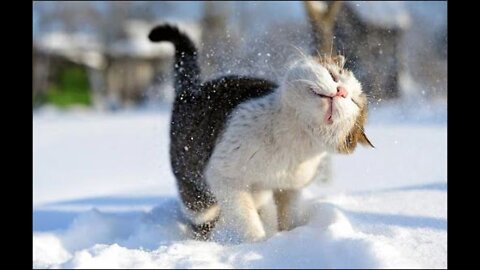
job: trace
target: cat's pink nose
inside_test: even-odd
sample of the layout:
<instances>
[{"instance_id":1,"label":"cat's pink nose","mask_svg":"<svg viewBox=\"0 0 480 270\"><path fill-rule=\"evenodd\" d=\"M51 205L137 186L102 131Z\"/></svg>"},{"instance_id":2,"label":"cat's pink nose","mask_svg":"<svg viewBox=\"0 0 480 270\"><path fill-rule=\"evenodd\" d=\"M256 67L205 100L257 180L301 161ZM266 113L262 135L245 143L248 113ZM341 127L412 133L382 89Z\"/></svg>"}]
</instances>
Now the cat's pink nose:
<instances>
[{"instance_id":1,"label":"cat's pink nose","mask_svg":"<svg viewBox=\"0 0 480 270\"><path fill-rule=\"evenodd\" d=\"M347 94L346 89L344 87L340 86L338 86L337 89L336 95L334 96L339 96L345 98L346 98Z\"/></svg>"}]
</instances>

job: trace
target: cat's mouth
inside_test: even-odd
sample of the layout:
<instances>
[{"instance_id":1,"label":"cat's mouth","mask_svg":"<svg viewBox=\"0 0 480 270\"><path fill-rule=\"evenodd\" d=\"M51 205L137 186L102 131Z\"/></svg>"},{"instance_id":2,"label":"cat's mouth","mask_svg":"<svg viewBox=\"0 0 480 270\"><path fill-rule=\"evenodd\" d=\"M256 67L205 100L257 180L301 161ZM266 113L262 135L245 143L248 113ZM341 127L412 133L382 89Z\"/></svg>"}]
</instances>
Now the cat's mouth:
<instances>
[{"instance_id":1,"label":"cat's mouth","mask_svg":"<svg viewBox=\"0 0 480 270\"><path fill-rule=\"evenodd\" d=\"M310 90L316 95L323 98L327 98L332 99L332 97L330 96L326 96L328 95L321 94L312 89Z\"/></svg>"},{"instance_id":2,"label":"cat's mouth","mask_svg":"<svg viewBox=\"0 0 480 270\"><path fill-rule=\"evenodd\" d=\"M333 98L331 97L327 97L329 98L327 107L327 111L325 116L325 120L327 124L333 124L333 118L332 120L333 110Z\"/></svg>"},{"instance_id":3,"label":"cat's mouth","mask_svg":"<svg viewBox=\"0 0 480 270\"><path fill-rule=\"evenodd\" d=\"M327 99L327 111L325 115L325 122L328 124L333 124L333 118L332 120L333 110L333 98L334 97L322 94L321 94L311 89L312 92L317 96Z\"/></svg>"}]
</instances>

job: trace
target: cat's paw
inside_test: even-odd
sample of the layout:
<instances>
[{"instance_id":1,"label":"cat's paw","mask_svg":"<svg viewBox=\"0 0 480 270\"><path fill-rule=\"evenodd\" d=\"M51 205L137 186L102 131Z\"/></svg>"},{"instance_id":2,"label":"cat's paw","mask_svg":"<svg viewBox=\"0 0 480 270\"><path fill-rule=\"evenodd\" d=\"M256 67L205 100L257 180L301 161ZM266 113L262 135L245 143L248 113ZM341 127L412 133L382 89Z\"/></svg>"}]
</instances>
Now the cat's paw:
<instances>
[{"instance_id":1,"label":"cat's paw","mask_svg":"<svg viewBox=\"0 0 480 270\"><path fill-rule=\"evenodd\" d=\"M279 221L279 230L284 231L288 231L300 226L307 224L310 218L308 217L310 216L308 210L305 206L301 205L303 206L297 206L286 213Z\"/></svg>"},{"instance_id":2,"label":"cat's paw","mask_svg":"<svg viewBox=\"0 0 480 270\"><path fill-rule=\"evenodd\" d=\"M234 226L222 224L218 224L212 232L210 239L216 242L234 244L246 243L253 242L257 242L265 240L267 237L265 230L262 228L241 228Z\"/></svg>"}]
</instances>

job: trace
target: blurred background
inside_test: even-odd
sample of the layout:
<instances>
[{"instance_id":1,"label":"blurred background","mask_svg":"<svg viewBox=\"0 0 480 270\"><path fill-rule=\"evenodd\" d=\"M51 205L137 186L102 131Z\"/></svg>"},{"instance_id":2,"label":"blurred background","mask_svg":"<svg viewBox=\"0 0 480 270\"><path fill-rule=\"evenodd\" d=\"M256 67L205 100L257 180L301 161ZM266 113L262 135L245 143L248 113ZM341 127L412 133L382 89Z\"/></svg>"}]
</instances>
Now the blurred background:
<instances>
[{"instance_id":1,"label":"blurred background","mask_svg":"<svg viewBox=\"0 0 480 270\"><path fill-rule=\"evenodd\" d=\"M33 38L32 49L33 169L34 205L98 196L151 194L154 199L146 204L151 205L159 198L176 194L175 181L171 172L169 156L169 131L171 104L173 97L172 67L173 63L173 45L166 43L151 43L146 36L155 25L167 22L177 25L193 39L200 51L200 60L204 80L228 74L243 74L280 81L290 62L318 49L308 10L318 15L333 6L327 1L313 1L310 10L303 1L279 2L214 2L133 1L111 2L87 2L33 2ZM335 49L347 56L346 66L353 70L369 97L369 115L366 132L376 149L357 148L356 153L348 156L334 155L331 162L320 168L322 180L333 179L330 187L345 190L401 186L409 183L446 181L447 71L447 2L382 2L344 1L336 14L331 36ZM52 226L51 216L47 216L42 224ZM344 170L343 164L349 164L350 171ZM361 178L362 185L351 184Z\"/></svg>"},{"instance_id":2,"label":"blurred background","mask_svg":"<svg viewBox=\"0 0 480 270\"><path fill-rule=\"evenodd\" d=\"M306 53L311 53L313 38L303 1L261 2L246 1L238 2L195 1L176 2L172 1L152 2L145 1L99 2L46 2L33 2L33 26L32 63L33 75L32 104L34 111L44 108L58 108L79 107L99 111L111 111L133 108L153 107L171 102L173 97L171 74L173 49L170 44L151 44L146 37L155 24L166 22L175 23L192 37L200 50L200 59L204 80L231 73L257 76L279 81L289 61L299 56L298 48ZM398 99L447 100L447 2L381 2L345 1L337 15L333 36L335 48L347 56L347 66L354 71L375 104Z\"/></svg>"},{"instance_id":3,"label":"blurred background","mask_svg":"<svg viewBox=\"0 0 480 270\"><path fill-rule=\"evenodd\" d=\"M447 2L384 2L344 1L336 14L330 33L335 48L346 56L346 66L353 70L368 95L370 113L364 130L376 149L359 146L352 155L335 155L319 168L319 180L304 190L304 199L326 201L341 213L341 228L350 218L357 234L352 242L333 234L324 234L313 227L316 236L309 240L314 251L303 260L305 240L296 230L269 248L258 259L255 250L264 249L245 246L246 256L229 247L227 251L187 242L185 250L177 240L182 239L177 190L169 159L170 116L173 93L172 70L174 49L170 43L150 43L147 36L154 25L167 22L176 24L193 39L200 51L199 59L204 80L227 74L243 74L279 81L291 61L317 50L319 34L314 34L311 14L321 14L338 4L322 1L241 2L191 1L173 2L121 1L35 2L33 4L32 83L33 167L33 268L95 268L108 266L115 268L155 267L160 268L246 268L244 263L259 262L255 268L277 268L274 261L293 263L293 268L346 268L389 268L399 262L385 243L391 244L426 268L447 268ZM344 258L325 253L323 249L348 251L350 261L346 265ZM144 254L160 246L151 256L161 264L149 264ZM224 264L201 264L216 260L229 260ZM379 247L379 252L366 256L373 246ZM243 263L230 265L231 258ZM378 240L366 242L365 235ZM380 259L392 264L376 264ZM269 260L269 249L274 259Z\"/></svg>"}]
</instances>

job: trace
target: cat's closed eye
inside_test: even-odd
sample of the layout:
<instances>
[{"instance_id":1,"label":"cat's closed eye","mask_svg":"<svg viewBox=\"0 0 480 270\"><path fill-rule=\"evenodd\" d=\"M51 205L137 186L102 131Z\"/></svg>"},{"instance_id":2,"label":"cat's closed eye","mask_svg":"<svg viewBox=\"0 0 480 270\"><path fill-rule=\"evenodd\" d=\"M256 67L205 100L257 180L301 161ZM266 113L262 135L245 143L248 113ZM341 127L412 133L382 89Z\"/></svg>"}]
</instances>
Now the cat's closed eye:
<instances>
[{"instance_id":1,"label":"cat's closed eye","mask_svg":"<svg viewBox=\"0 0 480 270\"><path fill-rule=\"evenodd\" d=\"M360 107L357 101L355 101L352 97L351 99L352 101L359 109Z\"/></svg>"},{"instance_id":2,"label":"cat's closed eye","mask_svg":"<svg viewBox=\"0 0 480 270\"><path fill-rule=\"evenodd\" d=\"M334 81L334 82L338 82L338 76L336 76L333 72L329 71L330 76L331 76Z\"/></svg>"},{"instance_id":3,"label":"cat's closed eye","mask_svg":"<svg viewBox=\"0 0 480 270\"><path fill-rule=\"evenodd\" d=\"M311 86L307 88L310 90L308 91L310 91L314 94L318 96L319 94L318 93L318 89L316 87Z\"/></svg>"}]
</instances>

